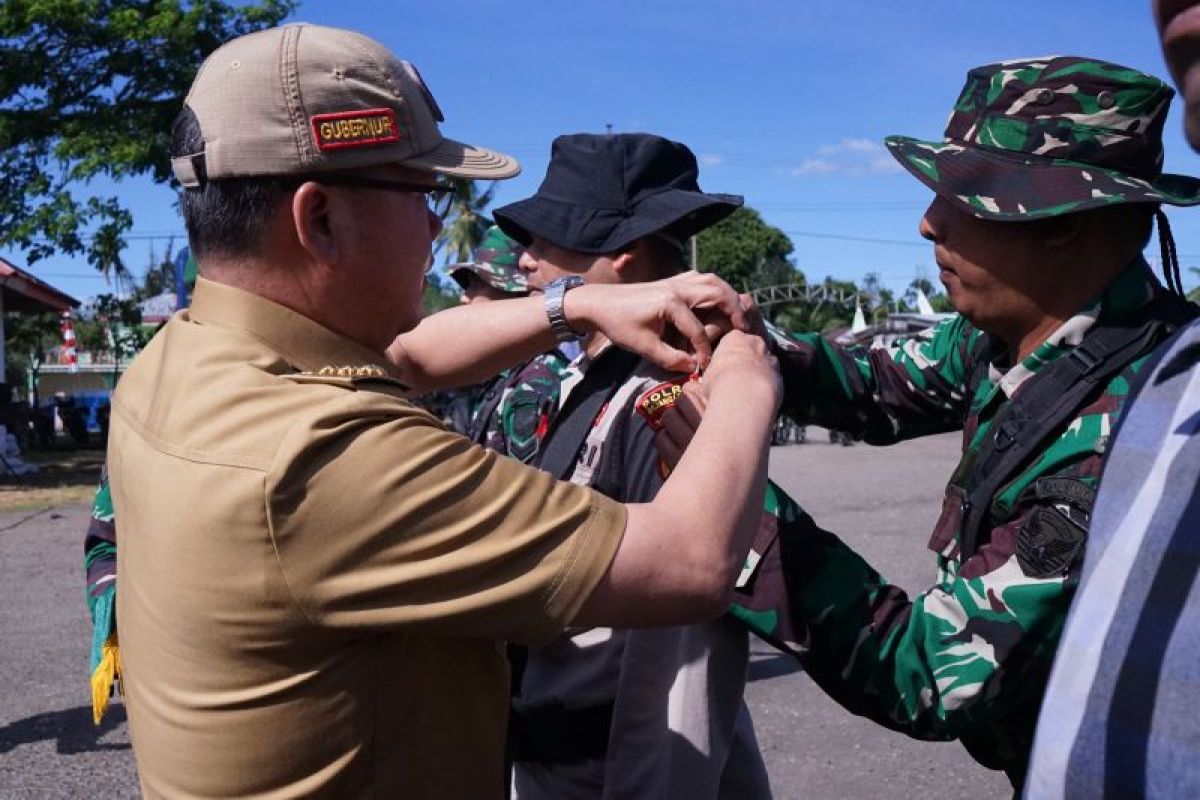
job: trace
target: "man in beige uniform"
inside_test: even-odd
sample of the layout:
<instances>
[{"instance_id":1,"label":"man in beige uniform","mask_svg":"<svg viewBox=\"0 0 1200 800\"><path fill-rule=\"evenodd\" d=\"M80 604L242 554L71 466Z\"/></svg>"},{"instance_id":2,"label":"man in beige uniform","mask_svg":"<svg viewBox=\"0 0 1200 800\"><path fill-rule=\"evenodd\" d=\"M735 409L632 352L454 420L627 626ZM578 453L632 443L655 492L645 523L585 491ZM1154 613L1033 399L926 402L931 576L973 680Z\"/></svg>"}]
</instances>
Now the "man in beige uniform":
<instances>
[{"instance_id":1,"label":"man in beige uniform","mask_svg":"<svg viewBox=\"0 0 1200 800\"><path fill-rule=\"evenodd\" d=\"M679 624L720 613L754 529L765 476L765 444L781 391L771 360L757 340L734 330L713 353L692 308L713 308L744 326L733 291L710 277L687 275L643 287L584 287L553 297L506 300L420 318L420 293L437 221L425 202L438 174L496 179L516 174L517 164L505 156L443 139L436 123L442 116L416 70L370 39L347 31L296 25L245 36L217 50L201 68L173 132L173 167L185 189L181 206L201 273L192 308L172 319L126 372L115 396L108 459L115 509L122 525L117 613L131 732L144 792L149 796L501 797L507 674L501 641L547 642L570 623L589 625ZM674 370L707 364L708 416L683 460L653 503L624 506L474 446L402 398L408 393L475 381L546 349L570 332L598 331ZM660 340L669 327L692 341L694 357Z\"/></svg>"}]
</instances>

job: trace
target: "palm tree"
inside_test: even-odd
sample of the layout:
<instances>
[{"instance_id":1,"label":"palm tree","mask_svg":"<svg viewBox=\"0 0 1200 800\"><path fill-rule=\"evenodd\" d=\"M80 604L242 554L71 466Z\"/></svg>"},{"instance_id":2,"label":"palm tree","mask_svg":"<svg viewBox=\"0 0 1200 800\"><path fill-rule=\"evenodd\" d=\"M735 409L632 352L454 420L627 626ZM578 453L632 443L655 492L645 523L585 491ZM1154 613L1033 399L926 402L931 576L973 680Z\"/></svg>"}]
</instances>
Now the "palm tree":
<instances>
[{"instance_id":1,"label":"palm tree","mask_svg":"<svg viewBox=\"0 0 1200 800\"><path fill-rule=\"evenodd\" d=\"M485 191L479 193L474 180L466 179L451 179L450 183L454 186L454 193L448 196L438 212L443 222L443 228L434 245L434 253L443 255L445 264L468 261L476 247L481 243L488 228L494 223L482 213L492 201L497 185L494 181Z\"/></svg>"}]
</instances>

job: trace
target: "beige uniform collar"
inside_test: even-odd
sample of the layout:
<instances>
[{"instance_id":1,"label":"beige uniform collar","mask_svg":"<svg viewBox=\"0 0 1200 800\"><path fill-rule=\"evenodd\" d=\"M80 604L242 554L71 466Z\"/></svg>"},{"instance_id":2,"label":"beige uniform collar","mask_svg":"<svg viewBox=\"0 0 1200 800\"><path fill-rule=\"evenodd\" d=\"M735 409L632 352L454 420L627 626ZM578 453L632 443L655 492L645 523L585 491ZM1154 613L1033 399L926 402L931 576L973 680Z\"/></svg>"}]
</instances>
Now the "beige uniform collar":
<instances>
[{"instance_id":1,"label":"beige uniform collar","mask_svg":"<svg viewBox=\"0 0 1200 800\"><path fill-rule=\"evenodd\" d=\"M384 355L332 331L307 317L259 295L217 282L198 277L188 315L198 323L233 328L253 336L301 371L315 372L324 367L378 365L390 375L397 375L395 368Z\"/></svg>"}]
</instances>

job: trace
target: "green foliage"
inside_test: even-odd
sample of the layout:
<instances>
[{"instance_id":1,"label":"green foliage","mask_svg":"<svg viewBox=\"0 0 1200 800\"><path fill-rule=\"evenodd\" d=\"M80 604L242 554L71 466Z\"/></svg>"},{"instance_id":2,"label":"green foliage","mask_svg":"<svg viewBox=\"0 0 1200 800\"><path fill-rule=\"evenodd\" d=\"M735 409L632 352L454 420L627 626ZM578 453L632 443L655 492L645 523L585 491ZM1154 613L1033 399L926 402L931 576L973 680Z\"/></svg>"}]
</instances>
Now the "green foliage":
<instances>
[{"instance_id":1,"label":"green foliage","mask_svg":"<svg viewBox=\"0 0 1200 800\"><path fill-rule=\"evenodd\" d=\"M0 5L0 246L19 247L27 264L57 252L82 255L103 274L123 270L120 253L133 219L116 197L85 196L84 185L98 175L116 179L147 175L159 183L170 180L168 151L171 125L202 58L230 38L277 24L294 8L294 0L263 0L249 5L207 0L4 0Z\"/></svg>"},{"instance_id":2,"label":"green foliage","mask_svg":"<svg viewBox=\"0 0 1200 800\"><path fill-rule=\"evenodd\" d=\"M4 317L5 337L5 381L11 387L25 387L27 373L32 373L34 386L37 386L37 376L41 368L46 363L48 351L62 343L60 316L53 313L34 314L8 313Z\"/></svg>"},{"instance_id":3,"label":"green foliage","mask_svg":"<svg viewBox=\"0 0 1200 800\"><path fill-rule=\"evenodd\" d=\"M140 299L145 299L169 292L174 293L176 289L175 282L174 255L174 239L169 239L164 252L160 258L152 248L149 253L148 264L142 278L141 285L136 291Z\"/></svg>"},{"instance_id":4,"label":"green foliage","mask_svg":"<svg viewBox=\"0 0 1200 800\"><path fill-rule=\"evenodd\" d=\"M423 291L422 303L424 314L428 315L458 305L460 301L458 295L449 285L449 281L430 272L427 276L427 281Z\"/></svg>"},{"instance_id":5,"label":"green foliage","mask_svg":"<svg viewBox=\"0 0 1200 800\"><path fill-rule=\"evenodd\" d=\"M701 232L697 237L698 260L701 270L715 272L736 289L743 291L760 286L785 284L802 281L803 277L788 260L794 249L790 239L783 231L764 222L758 211L743 206L721 222Z\"/></svg>"},{"instance_id":6,"label":"green foliage","mask_svg":"<svg viewBox=\"0 0 1200 800\"><path fill-rule=\"evenodd\" d=\"M95 297L92 316L88 319L81 318L74 326L78 348L91 352L95 356L107 356L113 359L115 368L131 359L142 349L152 336L152 332L147 330L143 324L139 298L136 293L129 296L121 297L111 294L102 294Z\"/></svg>"},{"instance_id":7,"label":"green foliage","mask_svg":"<svg viewBox=\"0 0 1200 800\"><path fill-rule=\"evenodd\" d=\"M492 202L497 185L494 181L487 189L480 193L474 181L469 179L450 179L450 183L456 188L439 211L444 226L434 245L434 252L442 256L445 264L458 263L469 261L474 251L481 243L487 230L494 222L482 213Z\"/></svg>"},{"instance_id":8,"label":"green foliage","mask_svg":"<svg viewBox=\"0 0 1200 800\"><path fill-rule=\"evenodd\" d=\"M930 303L935 312L951 313L956 311L948 295L939 292L937 294L929 296Z\"/></svg>"},{"instance_id":9,"label":"green foliage","mask_svg":"<svg viewBox=\"0 0 1200 800\"><path fill-rule=\"evenodd\" d=\"M917 302L917 291L920 290L924 292L935 312L954 312L955 310L949 297L936 285L926 278L918 277L911 282L906 290L904 297L908 305L915 310Z\"/></svg>"},{"instance_id":10,"label":"green foliage","mask_svg":"<svg viewBox=\"0 0 1200 800\"><path fill-rule=\"evenodd\" d=\"M806 303L799 303L781 307L777 314L777 324L794 331L824 333L851 325L855 309L855 297L861 297L861 291L854 282L837 280L828 275L821 284L827 291L827 299ZM869 314L869 308L865 308L864 312Z\"/></svg>"}]
</instances>

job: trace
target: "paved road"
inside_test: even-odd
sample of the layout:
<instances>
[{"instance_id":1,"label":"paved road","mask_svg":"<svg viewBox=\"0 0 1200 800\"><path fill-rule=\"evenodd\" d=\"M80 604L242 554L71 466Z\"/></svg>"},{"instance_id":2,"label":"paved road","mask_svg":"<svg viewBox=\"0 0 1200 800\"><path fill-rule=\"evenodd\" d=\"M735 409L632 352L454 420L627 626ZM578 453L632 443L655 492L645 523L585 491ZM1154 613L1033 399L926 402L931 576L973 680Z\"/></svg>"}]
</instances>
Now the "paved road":
<instances>
[{"instance_id":1,"label":"paved road","mask_svg":"<svg viewBox=\"0 0 1200 800\"><path fill-rule=\"evenodd\" d=\"M0 672L7 690L0 700L0 798L135 797L136 780L122 708L118 702L101 729L92 727L86 673L88 633L80 566L86 508L69 505L39 514L0 514ZM790 661L763 649L754 657L748 696L777 797L784 798L1001 798L1011 793L1004 777L975 766L959 745L915 742L846 713L826 698ZM957 437L941 436L886 449L828 446L823 432L811 428L813 443L773 450L771 475L808 508L823 526L840 534L898 585L917 588L932 579L932 558L924 545L940 502L941 488L956 459Z\"/></svg>"}]
</instances>

